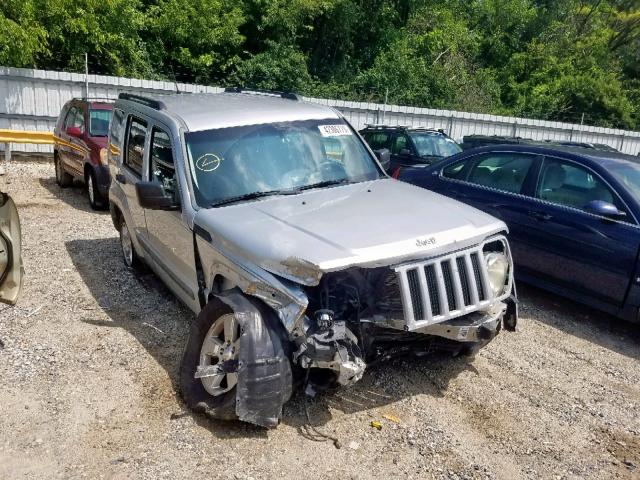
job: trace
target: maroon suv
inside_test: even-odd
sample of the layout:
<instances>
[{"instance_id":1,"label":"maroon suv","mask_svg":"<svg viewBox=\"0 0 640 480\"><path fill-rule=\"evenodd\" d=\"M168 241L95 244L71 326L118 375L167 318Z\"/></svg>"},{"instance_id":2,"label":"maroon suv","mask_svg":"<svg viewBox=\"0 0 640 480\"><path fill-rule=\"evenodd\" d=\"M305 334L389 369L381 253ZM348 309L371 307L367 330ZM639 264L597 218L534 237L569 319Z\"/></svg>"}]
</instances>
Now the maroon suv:
<instances>
[{"instance_id":1,"label":"maroon suv","mask_svg":"<svg viewBox=\"0 0 640 480\"><path fill-rule=\"evenodd\" d=\"M110 177L106 162L107 158L106 151L110 121L113 108L113 104L106 101L79 99L73 99L65 104L59 116L54 131L54 156L56 180L59 186L64 188L72 184L74 177L83 180L87 188L90 205L93 209L105 208L108 204L108 193L110 182Z\"/></svg>"}]
</instances>

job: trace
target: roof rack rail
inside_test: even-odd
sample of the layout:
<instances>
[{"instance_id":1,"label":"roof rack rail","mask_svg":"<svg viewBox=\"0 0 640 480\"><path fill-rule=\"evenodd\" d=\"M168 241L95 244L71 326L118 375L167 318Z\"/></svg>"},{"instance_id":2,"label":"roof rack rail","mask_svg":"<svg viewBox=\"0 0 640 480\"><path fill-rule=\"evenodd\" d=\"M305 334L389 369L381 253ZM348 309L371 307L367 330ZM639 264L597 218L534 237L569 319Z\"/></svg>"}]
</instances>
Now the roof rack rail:
<instances>
[{"instance_id":1,"label":"roof rack rail","mask_svg":"<svg viewBox=\"0 0 640 480\"><path fill-rule=\"evenodd\" d=\"M365 124L365 128L370 128L391 129L406 129L411 128L411 126L405 125L398 125L378 124Z\"/></svg>"},{"instance_id":2,"label":"roof rack rail","mask_svg":"<svg viewBox=\"0 0 640 480\"><path fill-rule=\"evenodd\" d=\"M114 98L102 97L74 97L73 100L91 101L98 102L108 102L112 103L116 100Z\"/></svg>"},{"instance_id":3,"label":"roof rack rail","mask_svg":"<svg viewBox=\"0 0 640 480\"><path fill-rule=\"evenodd\" d=\"M394 129L402 129L423 130L436 131L441 133L445 133L443 129L438 129L422 125L400 125L378 124L365 124L366 129L367 128Z\"/></svg>"},{"instance_id":4,"label":"roof rack rail","mask_svg":"<svg viewBox=\"0 0 640 480\"><path fill-rule=\"evenodd\" d=\"M165 110L166 106L164 102L139 95L135 94L127 93L120 93L118 97L120 99L132 101L147 106L156 110Z\"/></svg>"},{"instance_id":5,"label":"roof rack rail","mask_svg":"<svg viewBox=\"0 0 640 480\"><path fill-rule=\"evenodd\" d=\"M271 90L261 89L257 89L241 87L228 87L223 90L227 93L243 93L256 95L273 96L280 97L286 99L297 101L302 101L302 97L297 94L292 92L287 92Z\"/></svg>"}]
</instances>

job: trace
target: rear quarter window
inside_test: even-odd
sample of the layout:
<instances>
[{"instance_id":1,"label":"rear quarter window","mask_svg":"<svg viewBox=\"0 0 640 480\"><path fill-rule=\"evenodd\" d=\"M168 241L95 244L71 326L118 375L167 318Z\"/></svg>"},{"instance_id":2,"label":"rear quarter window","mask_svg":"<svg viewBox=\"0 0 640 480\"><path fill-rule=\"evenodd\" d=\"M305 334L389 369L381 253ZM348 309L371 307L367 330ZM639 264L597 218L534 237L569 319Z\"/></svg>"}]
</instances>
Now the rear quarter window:
<instances>
[{"instance_id":1,"label":"rear quarter window","mask_svg":"<svg viewBox=\"0 0 640 480\"><path fill-rule=\"evenodd\" d=\"M367 142L372 150L378 150L386 148L386 149L390 149L390 134L383 132L369 132L362 134Z\"/></svg>"},{"instance_id":2,"label":"rear quarter window","mask_svg":"<svg viewBox=\"0 0 640 480\"><path fill-rule=\"evenodd\" d=\"M121 150L125 113L119 109L114 109L113 112L110 126L109 137L109 152L119 163L121 159Z\"/></svg>"}]
</instances>

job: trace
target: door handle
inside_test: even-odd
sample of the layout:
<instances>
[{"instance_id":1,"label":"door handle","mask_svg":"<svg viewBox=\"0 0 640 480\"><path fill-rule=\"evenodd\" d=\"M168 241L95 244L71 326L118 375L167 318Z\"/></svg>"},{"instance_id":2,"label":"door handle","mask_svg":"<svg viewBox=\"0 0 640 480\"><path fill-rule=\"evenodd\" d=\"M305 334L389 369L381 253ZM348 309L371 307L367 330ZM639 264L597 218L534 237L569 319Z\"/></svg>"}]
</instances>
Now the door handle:
<instances>
[{"instance_id":1,"label":"door handle","mask_svg":"<svg viewBox=\"0 0 640 480\"><path fill-rule=\"evenodd\" d=\"M126 177L121 173L117 173L115 176L116 181L122 184L126 184Z\"/></svg>"},{"instance_id":2,"label":"door handle","mask_svg":"<svg viewBox=\"0 0 640 480\"><path fill-rule=\"evenodd\" d=\"M537 211L530 211L529 210L528 215L538 220L543 221L547 221L553 219L552 215L545 213Z\"/></svg>"}]
</instances>

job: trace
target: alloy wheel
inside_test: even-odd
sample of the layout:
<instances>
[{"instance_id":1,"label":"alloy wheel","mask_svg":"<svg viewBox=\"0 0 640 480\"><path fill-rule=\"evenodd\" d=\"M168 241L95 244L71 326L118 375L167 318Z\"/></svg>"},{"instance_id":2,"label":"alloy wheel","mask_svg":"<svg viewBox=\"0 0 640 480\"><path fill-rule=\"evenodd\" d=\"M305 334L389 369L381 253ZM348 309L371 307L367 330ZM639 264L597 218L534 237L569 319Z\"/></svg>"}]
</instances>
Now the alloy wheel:
<instances>
[{"instance_id":1,"label":"alloy wheel","mask_svg":"<svg viewBox=\"0 0 640 480\"><path fill-rule=\"evenodd\" d=\"M218 366L218 372L200 379L205 390L212 396L218 396L230 391L236 386L238 379L238 372L228 372L235 368L238 360L240 342L239 325L233 313L220 316L209 329L202 344L198 370L213 366Z\"/></svg>"}]
</instances>

